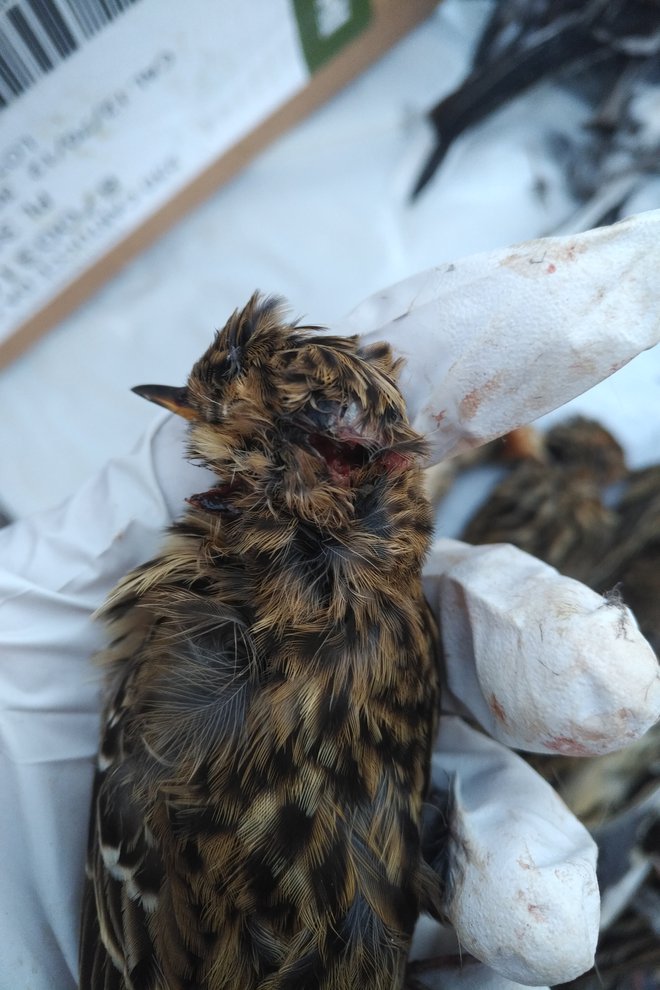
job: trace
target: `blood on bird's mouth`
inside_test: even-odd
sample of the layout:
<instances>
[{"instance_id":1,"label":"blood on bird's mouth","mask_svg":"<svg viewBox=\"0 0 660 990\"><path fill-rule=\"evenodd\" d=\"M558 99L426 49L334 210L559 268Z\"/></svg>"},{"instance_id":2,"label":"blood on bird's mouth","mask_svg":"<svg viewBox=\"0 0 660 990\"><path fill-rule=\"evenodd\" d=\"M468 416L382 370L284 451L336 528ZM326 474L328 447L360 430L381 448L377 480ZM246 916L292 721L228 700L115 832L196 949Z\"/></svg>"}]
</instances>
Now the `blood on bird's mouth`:
<instances>
[{"instance_id":1,"label":"blood on bird's mouth","mask_svg":"<svg viewBox=\"0 0 660 990\"><path fill-rule=\"evenodd\" d=\"M370 454L364 441L357 438L343 438L339 440L324 434L309 434L309 443L318 453L326 463L330 472L344 479L348 479L352 471L358 470L367 464L370 459Z\"/></svg>"}]
</instances>

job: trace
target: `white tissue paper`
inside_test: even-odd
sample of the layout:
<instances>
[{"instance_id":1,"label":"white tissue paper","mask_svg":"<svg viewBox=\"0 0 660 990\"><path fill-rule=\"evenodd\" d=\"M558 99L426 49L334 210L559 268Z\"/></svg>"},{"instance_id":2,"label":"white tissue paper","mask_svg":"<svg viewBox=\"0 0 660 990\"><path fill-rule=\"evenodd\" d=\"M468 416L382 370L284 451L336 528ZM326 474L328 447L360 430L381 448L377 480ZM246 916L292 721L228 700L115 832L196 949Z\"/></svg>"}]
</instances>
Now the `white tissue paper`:
<instances>
[{"instance_id":1,"label":"white tissue paper","mask_svg":"<svg viewBox=\"0 0 660 990\"><path fill-rule=\"evenodd\" d=\"M429 437L433 462L486 442L561 405L613 373L660 339L660 209L581 234L530 241L510 248L471 256L416 275L378 293L359 305L336 330L362 334L367 341L386 337L407 360L402 381L414 427Z\"/></svg>"}]
</instances>

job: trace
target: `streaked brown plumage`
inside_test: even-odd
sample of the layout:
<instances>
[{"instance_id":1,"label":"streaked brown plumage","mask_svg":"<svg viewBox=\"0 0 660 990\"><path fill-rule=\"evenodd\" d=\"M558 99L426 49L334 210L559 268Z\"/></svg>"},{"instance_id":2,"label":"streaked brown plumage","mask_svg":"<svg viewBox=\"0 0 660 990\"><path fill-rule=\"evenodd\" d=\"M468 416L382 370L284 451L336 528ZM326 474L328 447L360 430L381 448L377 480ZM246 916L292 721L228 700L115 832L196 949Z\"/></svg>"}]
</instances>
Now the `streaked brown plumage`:
<instances>
[{"instance_id":1,"label":"streaked brown plumage","mask_svg":"<svg viewBox=\"0 0 660 990\"><path fill-rule=\"evenodd\" d=\"M437 878L421 859L419 830L437 704L436 631L421 592L420 573L432 529L418 462L425 445L409 426L395 381L398 367L385 343L361 350L359 339L326 336L285 321L279 303L254 296L242 312L236 312L192 371L184 390L145 385L136 391L190 418L189 456L207 464L219 478L212 490L191 496L189 511L172 528L161 554L123 579L102 610L113 640L104 655L108 694L93 801L81 937L81 988L135 988L392 990L403 985L411 933L420 909L438 906Z\"/></svg>"},{"instance_id":2,"label":"streaked brown plumage","mask_svg":"<svg viewBox=\"0 0 660 990\"><path fill-rule=\"evenodd\" d=\"M613 544L608 553L597 563L596 580L603 587L619 586L624 600L635 614L642 630L656 652L660 654L660 465L656 464L638 471L630 472L617 505L618 524Z\"/></svg>"},{"instance_id":3,"label":"streaked brown plumage","mask_svg":"<svg viewBox=\"0 0 660 990\"><path fill-rule=\"evenodd\" d=\"M635 472L626 471L623 452L612 436L596 422L579 417L560 423L543 436L517 431L504 444L491 447L491 455L519 458L467 526L464 535L474 542L510 542L605 593L612 606L630 605L642 630L657 651L660 647L660 465ZM599 847L598 876L606 910L593 969L563 986L564 990L624 990L660 986L660 724L622 751L591 758L523 753L530 764L552 783L569 807L591 831ZM604 488L616 480L619 497L603 501Z\"/></svg>"},{"instance_id":4,"label":"streaked brown plumage","mask_svg":"<svg viewBox=\"0 0 660 990\"><path fill-rule=\"evenodd\" d=\"M528 437L520 460L513 463L509 472L465 527L461 538L474 544L508 542L538 557L567 575L589 583L594 567L615 536L618 515L602 501L603 486L622 477L625 471L624 457L620 446L608 431L594 421L581 417L576 417L549 430L538 444L531 445ZM513 456L516 439L511 436L504 448L505 456Z\"/></svg>"}]
</instances>

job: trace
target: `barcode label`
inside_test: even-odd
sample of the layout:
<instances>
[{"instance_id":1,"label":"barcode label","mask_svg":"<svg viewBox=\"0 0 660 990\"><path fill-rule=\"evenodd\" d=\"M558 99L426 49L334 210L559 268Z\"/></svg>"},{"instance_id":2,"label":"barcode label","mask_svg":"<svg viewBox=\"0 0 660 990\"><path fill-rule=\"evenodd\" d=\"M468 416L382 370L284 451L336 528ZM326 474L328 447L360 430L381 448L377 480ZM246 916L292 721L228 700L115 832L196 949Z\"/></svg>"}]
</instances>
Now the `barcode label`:
<instances>
[{"instance_id":1,"label":"barcode label","mask_svg":"<svg viewBox=\"0 0 660 990\"><path fill-rule=\"evenodd\" d=\"M6 107L44 75L82 46L92 37L134 4L136 0L22 0L11 5L0 17L0 110Z\"/></svg>"}]
</instances>

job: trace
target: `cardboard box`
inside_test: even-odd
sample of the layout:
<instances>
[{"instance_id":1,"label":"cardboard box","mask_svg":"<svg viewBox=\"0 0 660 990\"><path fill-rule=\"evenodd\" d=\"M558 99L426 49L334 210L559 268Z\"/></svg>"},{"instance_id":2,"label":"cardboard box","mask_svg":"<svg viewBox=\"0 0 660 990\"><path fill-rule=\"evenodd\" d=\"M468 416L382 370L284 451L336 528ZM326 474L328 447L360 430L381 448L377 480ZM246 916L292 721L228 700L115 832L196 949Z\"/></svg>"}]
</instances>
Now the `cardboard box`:
<instances>
[{"instance_id":1,"label":"cardboard box","mask_svg":"<svg viewBox=\"0 0 660 990\"><path fill-rule=\"evenodd\" d=\"M0 27L10 40L10 57L0 64L0 365L6 364L103 284L116 271L239 170L267 144L329 98L434 9L435 0L250 0L242 5L219 0L113 0L0 0Z\"/></svg>"}]
</instances>

